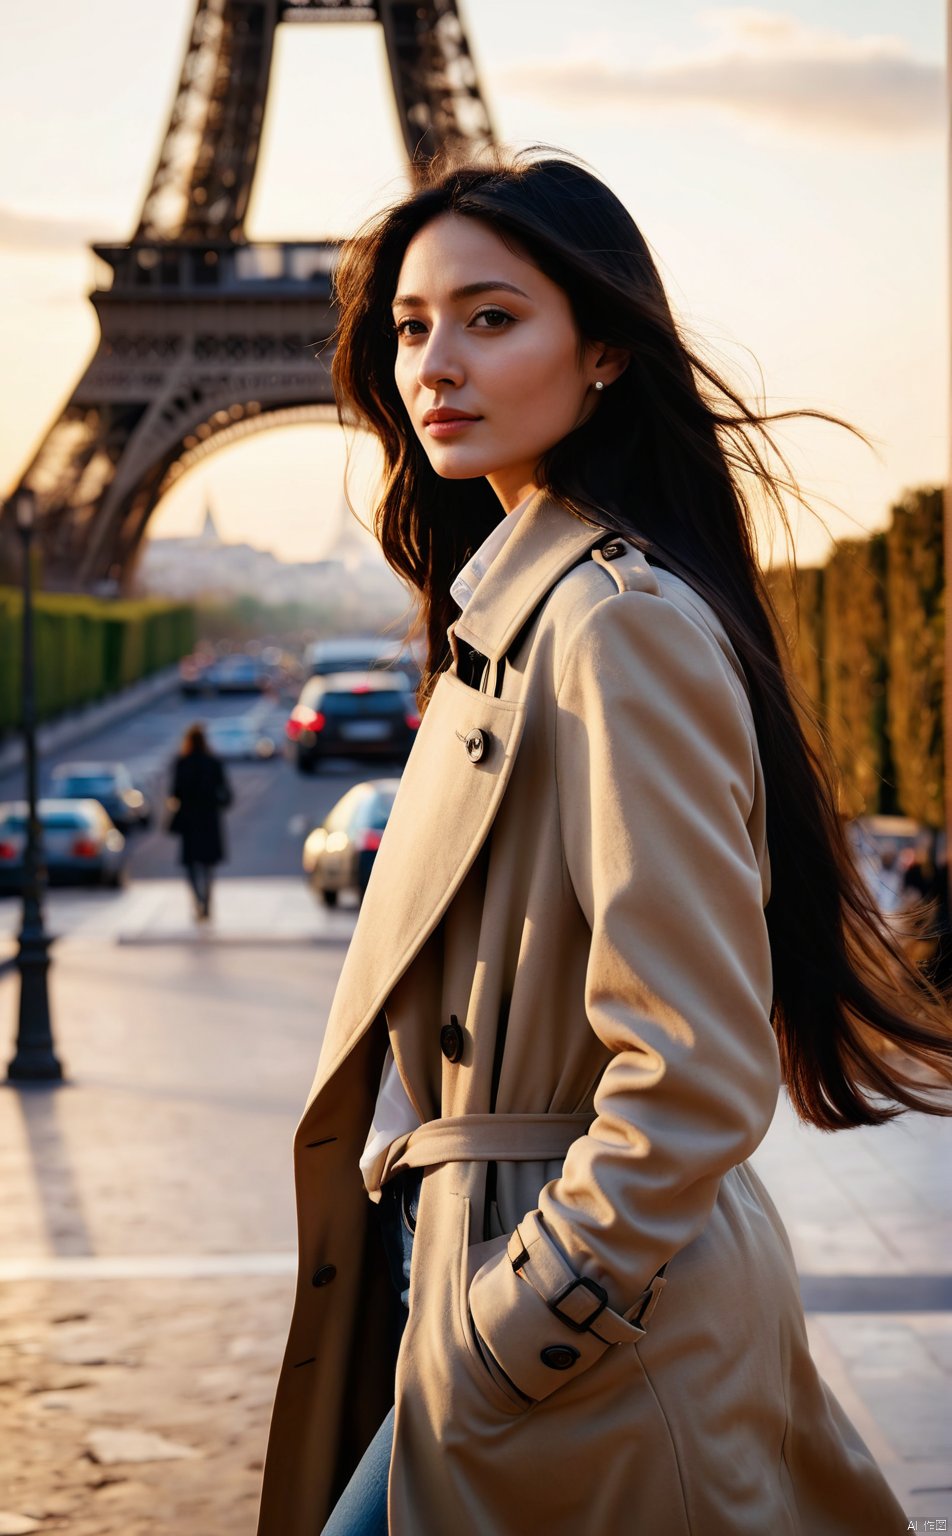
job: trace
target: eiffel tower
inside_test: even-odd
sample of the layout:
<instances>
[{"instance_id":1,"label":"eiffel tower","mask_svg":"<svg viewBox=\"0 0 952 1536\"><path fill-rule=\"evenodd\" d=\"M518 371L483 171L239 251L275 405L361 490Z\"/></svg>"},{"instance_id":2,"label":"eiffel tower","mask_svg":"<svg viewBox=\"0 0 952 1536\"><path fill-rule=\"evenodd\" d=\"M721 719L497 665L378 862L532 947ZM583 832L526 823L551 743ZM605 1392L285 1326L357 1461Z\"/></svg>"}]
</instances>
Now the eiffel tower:
<instances>
[{"instance_id":1,"label":"eiffel tower","mask_svg":"<svg viewBox=\"0 0 952 1536\"><path fill-rule=\"evenodd\" d=\"M339 241L251 243L244 231L265 108L275 31L279 23L342 22L382 25L392 84L411 172L435 154L492 144L493 131L455 0L198 0L171 116L135 234L129 244L96 244L92 249L112 271L111 284L91 294L102 331L97 351L19 482L35 492L44 585L50 588L119 590L127 581L156 503L192 464L242 435L274 425L335 418L328 349L320 350L333 330L331 279ZM0 555L9 563L14 537L11 500L0 514Z\"/></svg>"}]
</instances>

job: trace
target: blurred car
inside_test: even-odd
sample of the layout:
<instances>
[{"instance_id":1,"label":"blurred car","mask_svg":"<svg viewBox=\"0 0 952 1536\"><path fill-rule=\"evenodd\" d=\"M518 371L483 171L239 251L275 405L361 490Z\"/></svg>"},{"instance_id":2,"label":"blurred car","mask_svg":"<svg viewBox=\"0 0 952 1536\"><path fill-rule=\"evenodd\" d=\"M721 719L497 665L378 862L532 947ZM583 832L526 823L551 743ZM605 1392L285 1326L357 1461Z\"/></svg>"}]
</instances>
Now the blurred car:
<instances>
[{"instance_id":1,"label":"blurred car","mask_svg":"<svg viewBox=\"0 0 952 1536\"><path fill-rule=\"evenodd\" d=\"M352 892L362 899L400 782L398 778L386 778L361 783L349 790L333 808L322 825L311 832L305 841L302 857L303 870L316 896L328 907L336 907L340 892Z\"/></svg>"},{"instance_id":2,"label":"blurred car","mask_svg":"<svg viewBox=\"0 0 952 1536\"><path fill-rule=\"evenodd\" d=\"M182 658L179 664L179 689L184 696L200 696L205 689L205 677L213 663L213 657L206 654L195 654Z\"/></svg>"},{"instance_id":3,"label":"blurred car","mask_svg":"<svg viewBox=\"0 0 952 1536\"><path fill-rule=\"evenodd\" d=\"M403 673L407 679L408 686L415 690L419 684L421 676L420 660L413 647L406 643L374 636L336 638L317 642L306 648L304 662L308 676L326 676L342 672L388 670Z\"/></svg>"},{"instance_id":4,"label":"blurred car","mask_svg":"<svg viewBox=\"0 0 952 1536\"><path fill-rule=\"evenodd\" d=\"M243 717L230 718L209 722L205 729L206 738L213 753L223 759L230 761L262 761L274 758L276 753L275 739L252 720Z\"/></svg>"},{"instance_id":5,"label":"blurred car","mask_svg":"<svg viewBox=\"0 0 952 1536\"><path fill-rule=\"evenodd\" d=\"M201 690L205 692L230 693L260 693L272 688L272 670L261 658L241 653L235 653L223 656L211 664L204 672L201 678Z\"/></svg>"},{"instance_id":6,"label":"blurred car","mask_svg":"<svg viewBox=\"0 0 952 1536\"><path fill-rule=\"evenodd\" d=\"M37 808L42 830L43 857L51 883L95 883L116 888L123 883L126 855L126 840L97 800L42 799ZM0 889L19 890L23 880L28 808L25 802L8 802L0 805Z\"/></svg>"},{"instance_id":7,"label":"blurred car","mask_svg":"<svg viewBox=\"0 0 952 1536\"><path fill-rule=\"evenodd\" d=\"M217 693L261 693L281 687L278 671L262 657L240 653L230 653L217 657L207 654L193 654L179 663L179 687L184 696L210 696Z\"/></svg>"},{"instance_id":8,"label":"blurred car","mask_svg":"<svg viewBox=\"0 0 952 1536\"><path fill-rule=\"evenodd\" d=\"M286 733L300 773L314 772L319 762L335 757L351 758L374 757L404 761L410 752L420 721L415 698L404 673L365 672L336 674L309 678L287 723Z\"/></svg>"},{"instance_id":9,"label":"blurred car","mask_svg":"<svg viewBox=\"0 0 952 1536\"><path fill-rule=\"evenodd\" d=\"M58 798L74 800L95 799L101 804L114 824L123 832L150 827L152 820L152 808L146 795L134 782L124 764L115 762L72 762L58 765L51 774L51 793Z\"/></svg>"}]
</instances>

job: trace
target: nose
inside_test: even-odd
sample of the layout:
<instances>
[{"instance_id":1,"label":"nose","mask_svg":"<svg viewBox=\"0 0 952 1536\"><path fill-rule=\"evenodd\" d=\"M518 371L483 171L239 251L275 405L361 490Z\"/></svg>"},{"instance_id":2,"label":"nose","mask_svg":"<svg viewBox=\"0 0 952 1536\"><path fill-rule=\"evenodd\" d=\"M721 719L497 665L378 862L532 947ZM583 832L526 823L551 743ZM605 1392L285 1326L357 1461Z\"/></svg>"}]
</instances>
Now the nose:
<instances>
[{"instance_id":1,"label":"nose","mask_svg":"<svg viewBox=\"0 0 952 1536\"><path fill-rule=\"evenodd\" d=\"M458 387L464 382L464 370L446 332L438 326L431 333L420 357L418 372L418 381L421 387L433 390L439 385L448 383Z\"/></svg>"}]
</instances>

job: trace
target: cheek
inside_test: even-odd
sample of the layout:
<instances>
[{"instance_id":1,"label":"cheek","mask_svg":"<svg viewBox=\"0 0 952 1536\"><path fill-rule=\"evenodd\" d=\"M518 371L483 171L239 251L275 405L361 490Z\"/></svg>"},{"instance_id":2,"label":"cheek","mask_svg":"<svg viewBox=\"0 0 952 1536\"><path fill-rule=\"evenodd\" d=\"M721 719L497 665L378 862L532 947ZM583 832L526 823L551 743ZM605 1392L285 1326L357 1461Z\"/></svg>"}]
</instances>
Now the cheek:
<instances>
[{"instance_id":1,"label":"cheek","mask_svg":"<svg viewBox=\"0 0 952 1536\"><path fill-rule=\"evenodd\" d=\"M414 373L408 366L405 352L399 352L394 362L394 379L398 393L405 406L409 406L413 391Z\"/></svg>"},{"instance_id":2,"label":"cheek","mask_svg":"<svg viewBox=\"0 0 952 1536\"><path fill-rule=\"evenodd\" d=\"M493 394L500 405L517 413L511 418L513 425L540 422L556 428L565 428L575 420L585 388L579 372L575 335L567 337L540 330L533 335L526 333L519 339L519 345L508 349L508 355L500 354L495 369Z\"/></svg>"}]
</instances>

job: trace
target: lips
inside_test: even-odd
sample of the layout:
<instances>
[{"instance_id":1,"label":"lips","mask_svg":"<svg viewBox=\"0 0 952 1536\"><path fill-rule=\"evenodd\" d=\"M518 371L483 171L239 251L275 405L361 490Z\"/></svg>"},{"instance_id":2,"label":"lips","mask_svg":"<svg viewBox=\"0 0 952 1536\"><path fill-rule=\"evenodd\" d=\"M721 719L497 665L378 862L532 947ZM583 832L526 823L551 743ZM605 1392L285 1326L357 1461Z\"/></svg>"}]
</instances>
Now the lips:
<instances>
[{"instance_id":1,"label":"lips","mask_svg":"<svg viewBox=\"0 0 952 1536\"><path fill-rule=\"evenodd\" d=\"M426 426L436 423L459 421L473 421L482 419L474 414L452 408L442 407L428 410L424 415L422 423Z\"/></svg>"},{"instance_id":2,"label":"lips","mask_svg":"<svg viewBox=\"0 0 952 1536\"><path fill-rule=\"evenodd\" d=\"M439 407L428 410L423 416L423 429L430 439L452 439L465 435L468 430L483 419L480 416L450 407Z\"/></svg>"}]
</instances>

